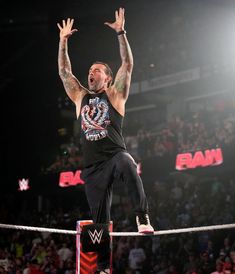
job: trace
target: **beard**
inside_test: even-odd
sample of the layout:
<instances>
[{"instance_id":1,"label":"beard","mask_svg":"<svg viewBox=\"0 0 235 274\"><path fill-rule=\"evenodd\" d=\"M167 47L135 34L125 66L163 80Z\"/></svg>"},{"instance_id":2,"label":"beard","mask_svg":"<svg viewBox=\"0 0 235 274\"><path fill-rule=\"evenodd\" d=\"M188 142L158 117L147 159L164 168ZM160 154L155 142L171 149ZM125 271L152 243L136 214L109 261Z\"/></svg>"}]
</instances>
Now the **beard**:
<instances>
[{"instance_id":1,"label":"beard","mask_svg":"<svg viewBox=\"0 0 235 274\"><path fill-rule=\"evenodd\" d=\"M89 90L95 92L97 89L97 84L94 80L91 84L91 82L88 82L88 84Z\"/></svg>"},{"instance_id":2,"label":"beard","mask_svg":"<svg viewBox=\"0 0 235 274\"><path fill-rule=\"evenodd\" d=\"M93 82L94 83L89 83L88 86L89 86L89 90L93 93L97 93L104 89L104 86L99 85L99 83Z\"/></svg>"}]
</instances>

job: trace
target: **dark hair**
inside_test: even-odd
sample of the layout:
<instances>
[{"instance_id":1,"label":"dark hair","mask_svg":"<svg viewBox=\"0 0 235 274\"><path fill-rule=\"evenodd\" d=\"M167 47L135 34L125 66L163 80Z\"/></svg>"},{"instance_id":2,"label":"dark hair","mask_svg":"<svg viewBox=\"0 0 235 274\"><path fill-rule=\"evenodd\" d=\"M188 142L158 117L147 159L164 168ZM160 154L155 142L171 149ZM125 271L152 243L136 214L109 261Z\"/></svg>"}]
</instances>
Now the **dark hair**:
<instances>
[{"instance_id":1,"label":"dark hair","mask_svg":"<svg viewBox=\"0 0 235 274\"><path fill-rule=\"evenodd\" d=\"M111 69L108 64L100 61L97 61L95 62L91 65L97 64L101 64L105 66L105 72L109 77L110 75L111 79L108 83L108 87L110 87L112 83L113 79L113 73Z\"/></svg>"}]
</instances>

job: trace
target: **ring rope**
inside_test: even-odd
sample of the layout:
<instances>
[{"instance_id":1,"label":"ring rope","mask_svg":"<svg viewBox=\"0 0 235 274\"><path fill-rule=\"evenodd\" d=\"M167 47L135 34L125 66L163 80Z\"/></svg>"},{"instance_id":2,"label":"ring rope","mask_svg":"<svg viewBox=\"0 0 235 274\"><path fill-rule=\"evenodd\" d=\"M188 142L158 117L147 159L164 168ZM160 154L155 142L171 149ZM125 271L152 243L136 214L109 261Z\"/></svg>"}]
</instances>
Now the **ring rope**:
<instances>
[{"instance_id":1,"label":"ring rope","mask_svg":"<svg viewBox=\"0 0 235 274\"><path fill-rule=\"evenodd\" d=\"M76 235L77 233L76 231L70 230L57 229L51 228L40 227L26 226L18 225L4 224L0 224L0 228L10 229L23 230L28 231L45 232L53 233L68 234Z\"/></svg>"},{"instance_id":2,"label":"ring rope","mask_svg":"<svg viewBox=\"0 0 235 274\"><path fill-rule=\"evenodd\" d=\"M214 225L208 226L194 227L186 228L174 229L166 230L154 231L154 233L152 234L147 234L136 232L110 232L110 236L115 236L113 237L120 236L155 236L159 235L176 234L183 233L198 232L202 231L215 230L228 229L235 228L235 223L231 224ZM79 234L77 231L71 230L58 229L41 227L25 226L17 225L5 224L1 224L0 222L0 228L5 229L12 229L29 231L44 232L54 233L67 234L75 235Z\"/></svg>"}]
</instances>

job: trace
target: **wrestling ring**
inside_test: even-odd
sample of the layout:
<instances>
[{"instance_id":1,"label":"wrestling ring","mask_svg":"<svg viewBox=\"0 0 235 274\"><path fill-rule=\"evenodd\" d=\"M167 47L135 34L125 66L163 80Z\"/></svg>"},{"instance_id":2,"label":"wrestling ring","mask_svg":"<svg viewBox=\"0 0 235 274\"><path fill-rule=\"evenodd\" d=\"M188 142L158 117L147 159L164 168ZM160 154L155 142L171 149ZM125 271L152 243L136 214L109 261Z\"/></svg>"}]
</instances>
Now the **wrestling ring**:
<instances>
[{"instance_id":1,"label":"wrestling ring","mask_svg":"<svg viewBox=\"0 0 235 274\"><path fill-rule=\"evenodd\" d=\"M81 237L83 226L92 224L92 221L88 220L83 221L77 221L77 230L70 230L60 229L41 227L28 226L8 224L4 224L0 223L0 229L9 229L27 231L31 231L45 233L56 233L76 236L76 274L92 274L96 271L97 267L96 260L97 262L97 256L96 252L87 252L83 251L82 245L83 245ZM216 230L231 229L235 228L235 223L229 224L213 225L207 226L193 227L174 229L154 231L154 233L150 234L144 234L136 232L113 232L113 224L114 223L110 222L109 229L108 233L110 238L109 241L109 245L112 252L112 237L150 237L157 236L174 234L187 233L199 232ZM95 229L90 235L91 238L89 244L100 244L103 232L102 232L97 229ZM111 251L110 262L110 273L112 273L112 253Z\"/></svg>"}]
</instances>

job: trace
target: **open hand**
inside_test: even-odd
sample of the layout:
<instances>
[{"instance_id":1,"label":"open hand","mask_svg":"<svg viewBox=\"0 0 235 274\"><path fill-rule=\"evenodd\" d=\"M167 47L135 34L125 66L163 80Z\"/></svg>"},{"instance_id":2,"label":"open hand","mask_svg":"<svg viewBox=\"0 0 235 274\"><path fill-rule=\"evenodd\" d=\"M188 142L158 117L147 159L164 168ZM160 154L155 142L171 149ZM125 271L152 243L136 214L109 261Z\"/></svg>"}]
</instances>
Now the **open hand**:
<instances>
[{"instance_id":1,"label":"open hand","mask_svg":"<svg viewBox=\"0 0 235 274\"><path fill-rule=\"evenodd\" d=\"M115 30L117 32L124 30L125 19L124 14L125 11L124 8L119 8L118 12L116 9L115 14L115 20L116 18L115 22L112 23L106 22L104 24Z\"/></svg>"},{"instance_id":2,"label":"open hand","mask_svg":"<svg viewBox=\"0 0 235 274\"><path fill-rule=\"evenodd\" d=\"M58 22L57 25L60 31L60 39L67 38L68 38L75 32L79 30L77 29L72 29L73 23L74 23L74 19L67 18L67 23L64 19L62 22L62 27Z\"/></svg>"}]
</instances>

